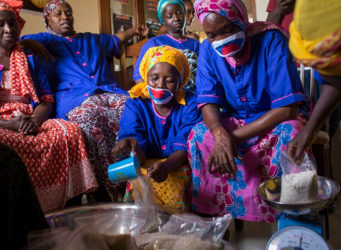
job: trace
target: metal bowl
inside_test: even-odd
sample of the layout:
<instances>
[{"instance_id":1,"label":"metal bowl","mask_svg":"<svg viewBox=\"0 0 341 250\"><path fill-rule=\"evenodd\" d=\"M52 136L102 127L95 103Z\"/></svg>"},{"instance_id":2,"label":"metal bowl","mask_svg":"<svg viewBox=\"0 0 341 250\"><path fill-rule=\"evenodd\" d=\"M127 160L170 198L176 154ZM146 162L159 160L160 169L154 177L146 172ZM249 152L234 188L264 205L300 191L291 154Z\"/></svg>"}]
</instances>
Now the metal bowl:
<instances>
[{"instance_id":1,"label":"metal bowl","mask_svg":"<svg viewBox=\"0 0 341 250\"><path fill-rule=\"evenodd\" d=\"M128 226L140 226L141 222L147 220L146 213L141 208L133 203L107 203L95 205L83 206L69 208L53 212L46 214L45 216L51 228L62 227L66 227L72 230L77 226L77 221L82 220L83 224L84 223L100 216L113 215L117 218L122 218L122 222ZM161 226L167 221L170 216L165 213L159 211L158 218Z\"/></svg>"},{"instance_id":2,"label":"metal bowl","mask_svg":"<svg viewBox=\"0 0 341 250\"><path fill-rule=\"evenodd\" d=\"M303 213L317 212L322 210L326 208L334 199L340 190L340 185L332 179L326 177L318 176L317 180L318 184L318 196L316 200L310 202L300 203L298 202L294 204L287 204L280 202L281 188L281 177L277 177L266 181L260 184L257 190L257 192L261 197L267 204L267 205L275 210L282 212L292 213L292 212L305 214ZM271 187L271 191L265 187Z\"/></svg>"},{"instance_id":3,"label":"metal bowl","mask_svg":"<svg viewBox=\"0 0 341 250\"><path fill-rule=\"evenodd\" d=\"M111 231L111 234L126 234L137 235L136 232L143 232L144 226L148 229L150 229L150 222L144 210L132 203L106 203L103 204L75 207L65 209L48 213L45 216L51 228L57 229L61 227L64 228L64 227L68 228L72 231L79 226L80 218L82 223L86 223L94 219L102 216L107 219L106 215L113 215L120 221L118 231ZM162 206L158 206L158 219L159 221L158 226L162 227L169 220L170 214L177 213L181 213L177 210ZM223 240L224 249L235 250L238 249L230 243ZM152 231L147 232L158 232L158 229L152 227ZM147 224L143 225L144 221Z\"/></svg>"}]
</instances>

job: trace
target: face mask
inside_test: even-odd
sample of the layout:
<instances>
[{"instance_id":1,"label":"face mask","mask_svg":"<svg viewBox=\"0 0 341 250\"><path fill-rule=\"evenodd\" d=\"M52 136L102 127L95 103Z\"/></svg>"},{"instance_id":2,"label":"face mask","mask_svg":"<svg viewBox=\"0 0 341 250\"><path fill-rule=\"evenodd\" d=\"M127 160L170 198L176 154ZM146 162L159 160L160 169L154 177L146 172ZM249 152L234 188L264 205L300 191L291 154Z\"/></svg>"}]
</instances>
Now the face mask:
<instances>
[{"instance_id":1,"label":"face mask","mask_svg":"<svg viewBox=\"0 0 341 250\"><path fill-rule=\"evenodd\" d=\"M153 87L147 86L147 89L151 98L154 102L156 104L165 104L169 102L172 99L174 95L172 92L167 89L151 88Z\"/></svg>"},{"instance_id":2,"label":"face mask","mask_svg":"<svg viewBox=\"0 0 341 250\"><path fill-rule=\"evenodd\" d=\"M221 40L212 42L212 46L214 50L218 53L219 56L224 57L231 57L233 56L240 51L245 41L245 35L244 31L239 31L241 32L236 33L233 35Z\"/></svg>"}]
</instances>

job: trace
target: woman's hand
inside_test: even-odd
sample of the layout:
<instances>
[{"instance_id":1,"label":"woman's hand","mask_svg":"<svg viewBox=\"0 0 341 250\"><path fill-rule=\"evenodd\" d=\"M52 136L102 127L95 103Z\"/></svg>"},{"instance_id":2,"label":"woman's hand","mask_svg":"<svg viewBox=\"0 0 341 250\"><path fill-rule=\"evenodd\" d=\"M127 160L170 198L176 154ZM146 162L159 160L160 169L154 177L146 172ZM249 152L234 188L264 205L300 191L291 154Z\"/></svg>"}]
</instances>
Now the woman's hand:
<instances>
[{"instance_id":1,"label":"woman's hand","mask_svg":"<svg viewBox=\"0 0 341 250\"><path fill-rule=\"evenodd\" d=\"M137 36L138 35L146 37L148 35L149 29L145 24L141 25L137 25L135 31Z\"/></svg>"},{"instance_id":2,"label":"woman's hand","mask_svg":"<svg viewBox=\"0 0 341 250\"><path fill-rule=\"evenodd\" d=\"M237 172L237 168L235 163L234 158L238 156L237 147L232 136L227 132L223 126L219 125L210 130L214 136L215 144L213 151L212 151L208 160L208 171L212 174L217 172L221 175L228 174L233 177Z\"/></svg>"},{"instance_id":3,"label":"woman's hand","mask_svg":"<svg viewBox=\"0 0 341 250\"><path fill-rule=\"evenodd\" d=\"M21 118L20 116L16 116L9 120L2 120L3 125L0 127L6 128L15 132L19 132L20 122L21 124Z\"/></svg>"},{"instance_id":4,"label":"woman's hand","mask_svg":"<svg viewBox=\"0 0 341 250\"><path fill-rule=\"evenodd\" d=\"M293 12L295 5L295 1L297 0L277 0L276 3L276 7L280 13L281 13L285 15L289 14Z\"/></svg>"},{"instance_id":5,"label":"woman's hand","mask_svg":"<svg viewBox=\"0 0 341 250\"><path fill-rule=\"evenodd\" d=\"M39 131L39 125L33 115L21 115L23 116L18 116L14 117L11 119L6 121L2 120L3 125L0 127L3 127L11 130L16 132L20 132L26 134L37 134Z\"/></svg>"},{"instance_id":6,"label":"woman's hand","mask_svg":"<svg viewBox=\"0 0 341 250\"><path fill-rule=\"evenodd\" d=\"M149 168L148 169L147 173L147 177L152 178L157 182L159 183L163 182L167 179L168 175L168 171L167 164L164 162L158 162Z\"/></svg>"},{"instance_id":7,"label":"woman's hand","mask_svg":"<svg viewBox=\"0 0 341 250\"><path fill-rule=\"evenodd\" d=\"M24 39L19 42L19 46L23 49L27 49L31 51L35 54L42 60L47 64L48 64L50 60L54 60L54 58L48 50L40 43L32 39Z\"/></svg>"},{"instance_id":8,"label":"woman's hand","mask_svg":"<svg viewBox=\"0 0 341 250\"><path fill-rule=\"evenodd\" d=\"M111 153L112 159L114 162L118 160L129 156L131 151L135 155L137 155L138 147L138 143L136 139L132 137L127 137L129 138L126 138L117 143L115 147L113 148Z\"/></svg>"},{"instance_id":9,"label":"woman's hand","mask_svg":"<svg viewBox=\"0 0 341 250\"><path fill-rule=\"evenodd\" d=\"M316 134L314 133L309 132L306 127L302 129L299 134L297 134L295 138L289 142L287 151L297 165L301 164L304 157L304 153L311 145Z\"/></svg>"},{"instance_id":10,"label":"woman's hand","mask_svg":"<svg viewBox=\"0 0 341 250\"><path fill-rule=\"evenodd\" d=\"M21 118L21 119L18 131L19 132L23 133L27 135L28 134L37 134L39 131L39 126L35 116L31 115L24 115L19 117Z\"/></svg>"}]
</instances>

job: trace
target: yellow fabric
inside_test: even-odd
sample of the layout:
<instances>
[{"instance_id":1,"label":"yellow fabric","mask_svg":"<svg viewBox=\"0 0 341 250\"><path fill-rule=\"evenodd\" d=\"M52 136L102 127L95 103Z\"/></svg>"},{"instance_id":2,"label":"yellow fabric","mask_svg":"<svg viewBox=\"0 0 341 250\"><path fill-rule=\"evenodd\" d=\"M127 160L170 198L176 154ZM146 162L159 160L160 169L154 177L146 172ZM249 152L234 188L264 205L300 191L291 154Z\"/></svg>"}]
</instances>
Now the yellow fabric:
<instances>
[{"instance_id":1,"label":"yellow fabric","mask_svg":"<svg viewBox=\"0 0 341 250\"><path fill-rule=\"evenodd\" d=\"M190 196L191 170L188 165L183 167L178 170L168 174L168 178L164 182L160 183L155 182L153 179L150 179L152 185L155 193L155 199L157 203L171 207L183 210L189 210L190 202ZM145 163L141 168L142 175L146 175L148 167L159 161L163 162L167 159L147 159ZM129 191L133 191L132 185Z\"/></svg>"},{"instance_id":2,"label":"yellow fabric","mask_svg":"<svg viewBox=\"0 0 341 250\"><path fill-rule=\"evenodd\" d=\"M144 81L145 82L135 85L129 92L131 98L136 98L138 97L151 99L146 88L147 84L147 77L150 69L155 65L160 62L164 62L168 63L176 68L179 73L181 79L181 84L175 96L176 99L179 104L186 105L185 96L186 98L185 91L182 87L186 84L190 77L190 66L186 56L179 50L169 46L160 46L154 47L148 49L143 58L141 62L139 70L140 74Z\"/></svg>"},{"instance_id":3,"label":"yellow fabric","mask_svg":"<svg viewBox=\"0 0 341 250\"><path fill-rule=\"evenodd\" d=\"M316 68L321 73L327 75L341 75L341 0L329 0L325 1L317 0L297 0L294 13L294 19L290 26L290 37L289 48L296 59L303 64Z\"/></svg>"}]
</instances>

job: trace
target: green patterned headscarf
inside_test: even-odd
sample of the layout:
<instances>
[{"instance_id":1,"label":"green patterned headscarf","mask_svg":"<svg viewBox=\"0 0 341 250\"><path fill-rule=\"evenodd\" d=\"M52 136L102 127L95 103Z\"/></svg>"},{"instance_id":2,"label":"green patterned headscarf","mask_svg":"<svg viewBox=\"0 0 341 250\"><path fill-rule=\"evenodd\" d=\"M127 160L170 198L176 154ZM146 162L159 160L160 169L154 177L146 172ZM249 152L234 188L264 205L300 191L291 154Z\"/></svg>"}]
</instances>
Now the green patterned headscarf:
<instances>
[{"instance_id":1,"label":"green patterned headscarf","mask_svg":"<svg viewBox=\"0 0 341 250\"><path fill-rule=\"evenodd\" d=\"M181 6L185 14L186 14L186 10L185 5L183 1L184 0L159 0L157 8L157 15L161 23L164 24L163 19L162 21L163 12L166 6L170 4L177 4Z\"/></svg>"}]
</instances>

